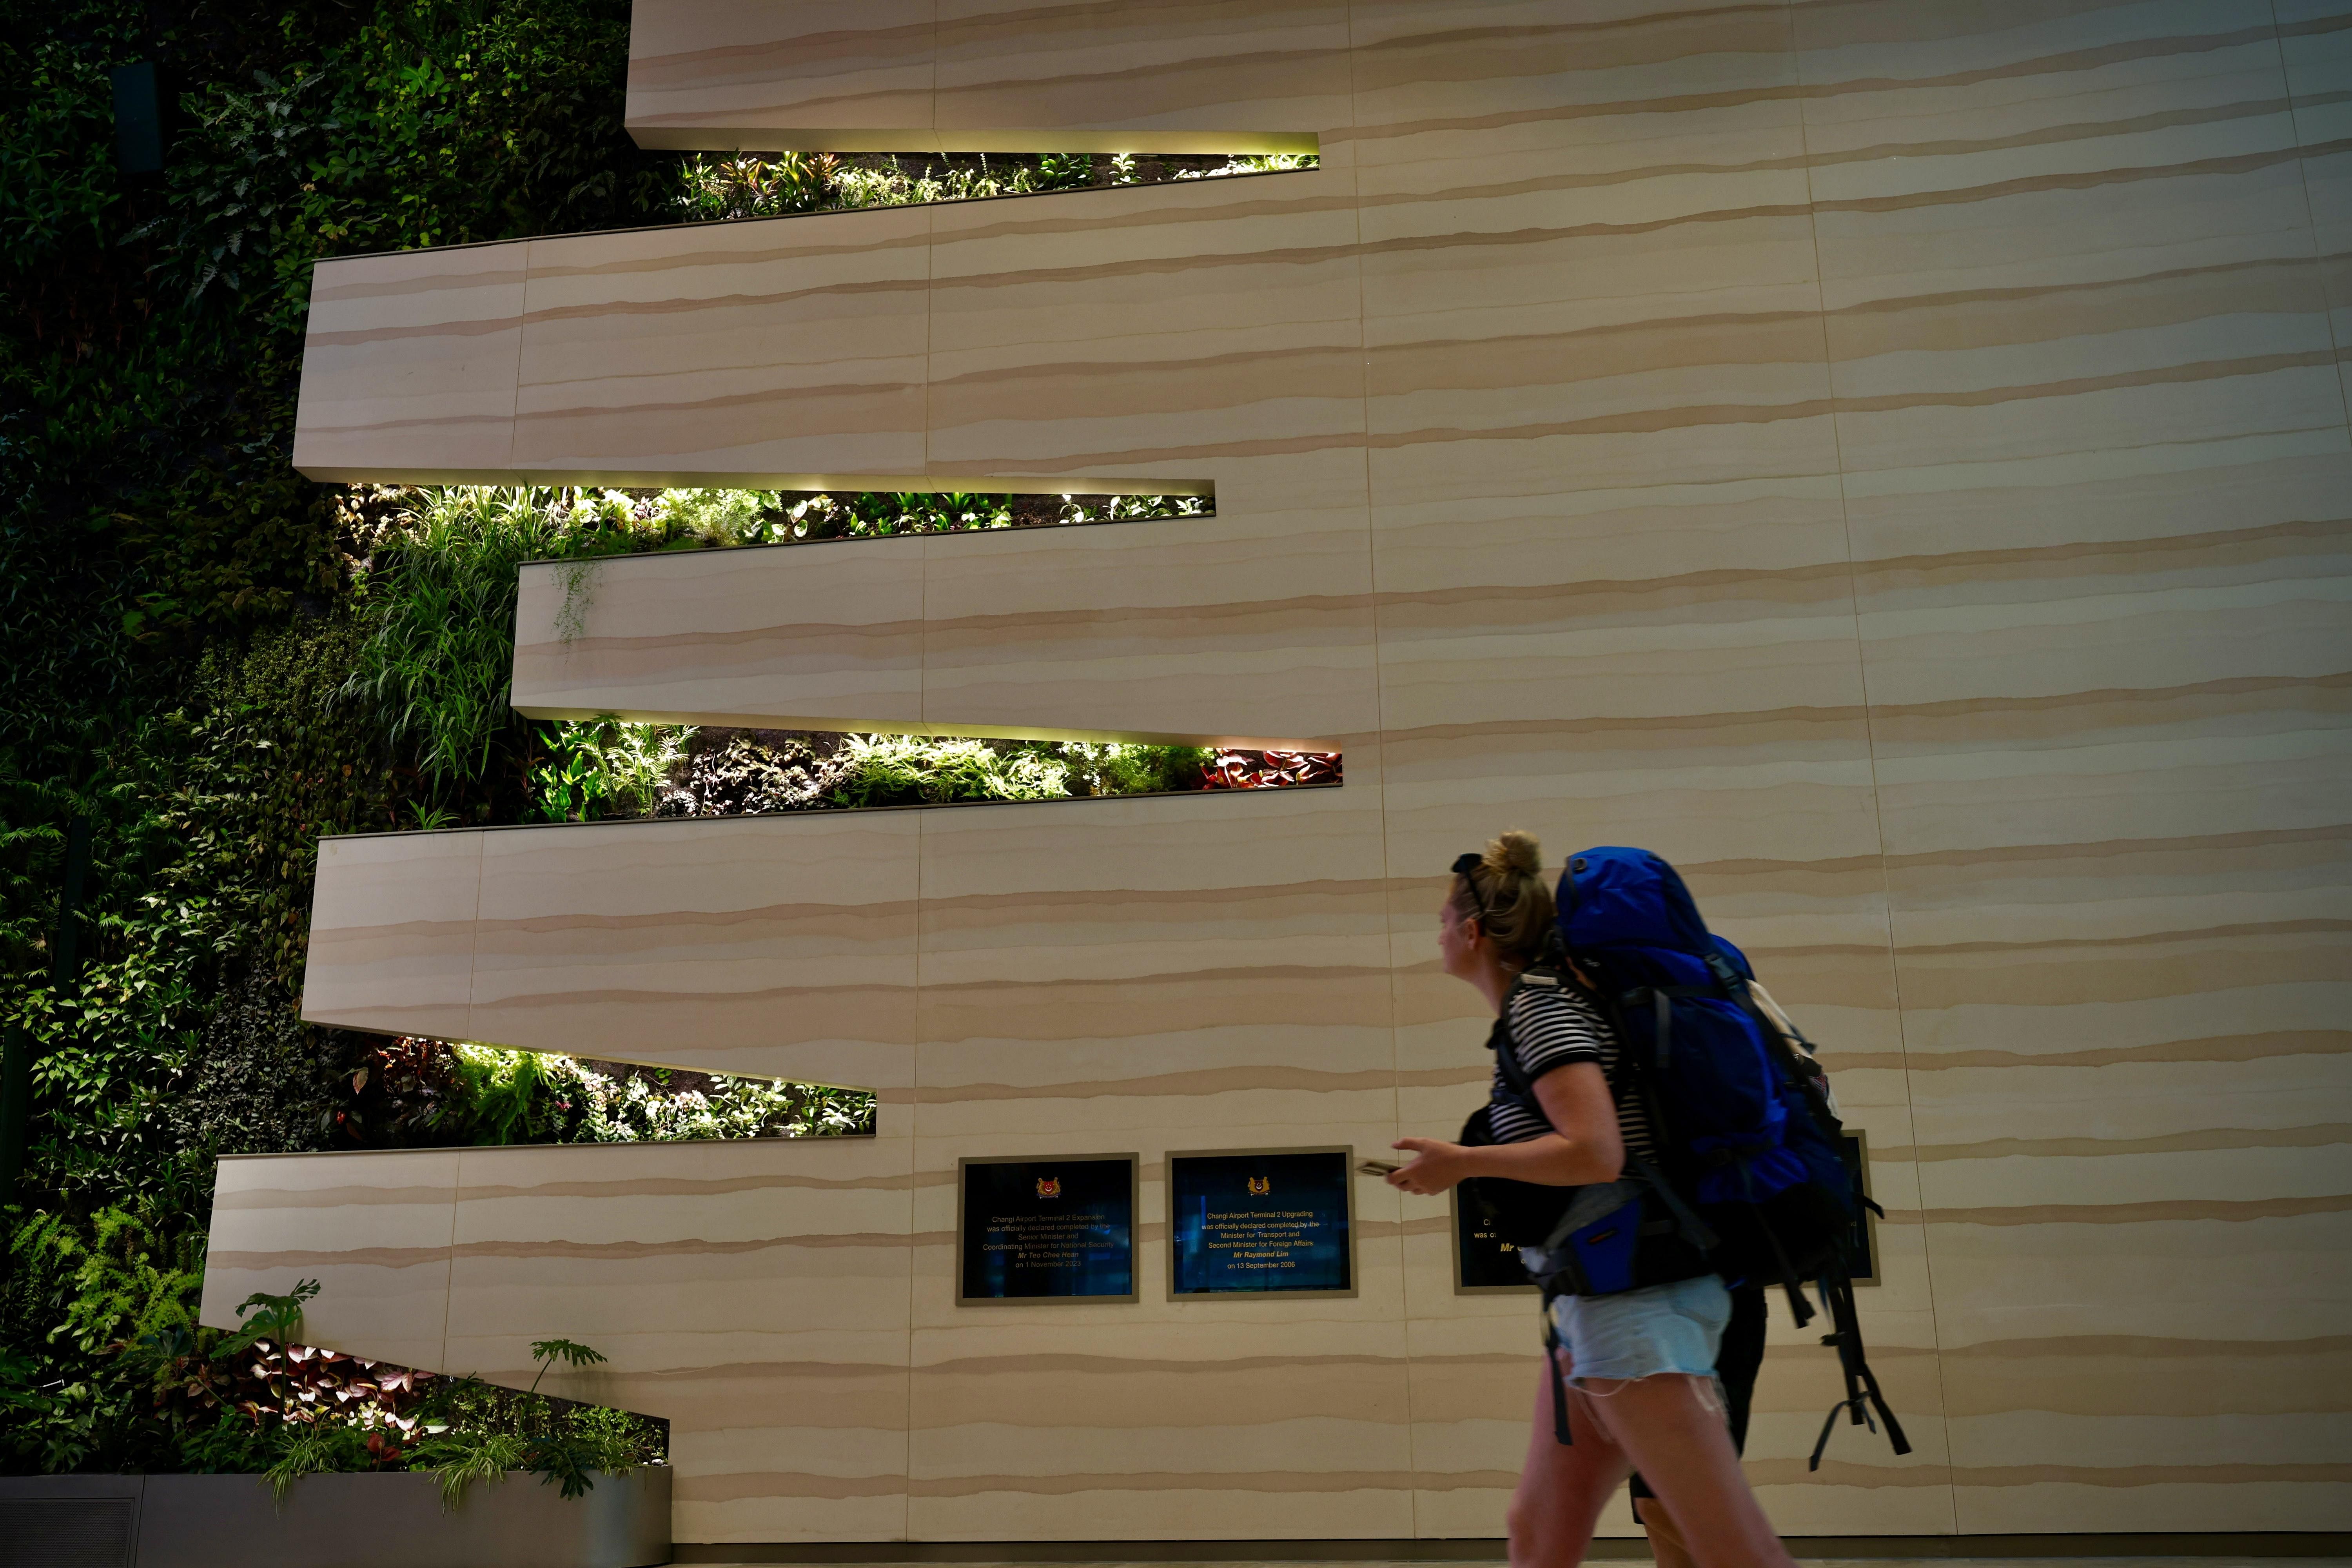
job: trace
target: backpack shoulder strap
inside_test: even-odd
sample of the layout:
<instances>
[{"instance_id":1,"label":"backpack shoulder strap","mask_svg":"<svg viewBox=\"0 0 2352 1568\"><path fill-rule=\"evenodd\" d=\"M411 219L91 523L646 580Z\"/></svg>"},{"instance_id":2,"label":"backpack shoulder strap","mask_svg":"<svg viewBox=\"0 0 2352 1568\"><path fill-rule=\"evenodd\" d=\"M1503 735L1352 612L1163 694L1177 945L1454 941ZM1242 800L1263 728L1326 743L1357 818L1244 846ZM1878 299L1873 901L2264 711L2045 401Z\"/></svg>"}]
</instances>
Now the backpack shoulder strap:
<instances>
[{"instance_id":1,"label":"backpack shoulder strap","mask_svg":"<svg viewBox=\"0 0 2352 1568\"><path fill-rule=\"evenodd\" d=\"M1721 1244L1716 1233L1692 1210L1655 1165L1629 1156L1625 1171L1617 1183L1579 1189L1580 1202L1571 1202L1546 1247L1556 1248L1568 1234L1617 1209L1646 1191L1654 1194L1668 1215L1677 1234L1696 1250L1709 1254ZM1549 1126L1549 1121L1517 1059L1508 1026L1510 1008L1522 988L1532 985L1573 991L1591 1002L1605 1028L1616 1027L1570 969L1530 965L1507 994L1488 1044L1496 1051L1498 1066L1514 1095ZM1626 1088L1605 1077L1613 1104L1622 1108Z\"/></svg>"},{"instance_id":2,"label":"backpack shoulder strap","mask_svg":"<svg viewBox=\"0 0 2352 1568\"><path fill-rule=\"evenodd\" d=\"M1818 1055L1818 1047L1801 1030L1759 980L1751 977L1746 980L1745 986L1749 998L1781 1037L1791 1046L1800 1049L1809 1057Z\"/></svg>"},{"instance_id":3,"label":"backpack shoulder strap","mask_svg":"<svg viewBox=\"0 0 2352 1568\"><path fill-rule=\"evenodd\" d=\"M1507 1017L1508 1003L1507 998L1505 1012L1497 1016L1486 1041L1489 1049L1494 1053L1497 1070L1512 1097L1527 1104L1533 1104L1532 1087L1517 1059Z\"/></svg>"}]
</instances>

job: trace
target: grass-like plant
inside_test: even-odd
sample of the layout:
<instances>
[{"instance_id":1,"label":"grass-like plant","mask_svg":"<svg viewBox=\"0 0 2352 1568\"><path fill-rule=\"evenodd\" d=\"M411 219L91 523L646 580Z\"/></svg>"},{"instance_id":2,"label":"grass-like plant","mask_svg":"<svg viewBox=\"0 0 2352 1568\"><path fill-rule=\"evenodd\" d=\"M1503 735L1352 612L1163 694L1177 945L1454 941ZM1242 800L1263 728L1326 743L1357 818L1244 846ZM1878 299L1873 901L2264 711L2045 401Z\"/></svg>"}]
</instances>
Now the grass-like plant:
<instances>
[{"instance_id":1,"label":"grass-like plant","mask_svg":"<svg viewBox=\"0 0 2352 1568\"><path fill-rule=\"evenodd\" d=\"M559 721L550 738L548 760L531 772L532 816L541 820L582 822L616 816L653 816L660 790L695 733L694 727L629 724L608 713L593 720Z\"/></svg>"},{"instance_id":2,"label":"grass-like plant","mask_svg":"<svg viewBox=\"0 0 2352 1568\"><path fill-rule=\"evenodd\" d=\"M367 1447L368 1433L359 1426L338 1421L317 1420L289 1426L291 1436L264 1475L276 1500L281 1505L293 1484L305 1475L363 1470L372 1468Z\"/></svg>"},{"instance_id":3,"label":"grass-like plant","mask_svg":"<svg viewBox=\"0 0 2352 1568\"><path fill-rule=\"evenodd\" d=\"M419 1467L437 1477L444 1507L454 1510L462 1503L467 1489L478 1482L499 1483L509 1471L523 1468L530 1448L524 1439L511 1434L463 1429L455 1429L428 1437L418 1448Z\"/></svg>"},{"instance_id":4,"label":"grass-like plant","mask_svg":"<svg viewBox=\"0 0 2352 1568\"><path fill-rule=\"evenodd\" d=\"M388 739L414 749L425 779L442 788L486 772L495 739L507 723L518 567L526 560L552 552L557 531L551 514L554 492L534 489L453 487L426 492L412 528L389 540L360 588L376 624L341 696L373 705Z\"/></svg>"}]
</instances>

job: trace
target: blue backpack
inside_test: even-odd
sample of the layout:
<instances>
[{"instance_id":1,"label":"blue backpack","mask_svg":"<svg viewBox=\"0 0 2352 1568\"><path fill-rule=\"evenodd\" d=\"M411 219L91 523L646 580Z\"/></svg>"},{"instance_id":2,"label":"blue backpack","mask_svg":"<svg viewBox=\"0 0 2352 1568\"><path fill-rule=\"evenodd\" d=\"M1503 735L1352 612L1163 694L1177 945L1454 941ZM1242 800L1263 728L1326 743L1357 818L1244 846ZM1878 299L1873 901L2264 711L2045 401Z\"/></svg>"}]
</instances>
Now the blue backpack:
<instances>
[{"instance_id":1,"label":"blue backpack","mask_svg":"<svg viewBox=\"0 0 2352 1568\"><path fill-rule=\"evenodd\" d=\"M1814 1468L1842 1409L1859 1426L1875 1407L1898 1455L1910 1447L1864 1360L1843 1246L1862 1205L1871 1206L1845 1160L1843 1131L1829 1104L1824 1076L1801 1043L1787 1040L1748 994L1751 968L1736 946L1709 932L1680 876L1668 862L1645 849L1601 846L1570 856L1558 887L1558 920L1568 953L1617 1031L1625 1055L1619 1094L1637 1094L1649 1119L1669 1206L1692 1211L1713 1239L1707 1259L1728 1280L1776 1283L1786 1289L1794 1321L1801 1328L1813 1315L1801 1286L1814 1283L1834 1324L1824 1342L1839 1350L1848 1396L1832 1410L1811 1459Z\"/></svg>"},{"instance_id":2,"label":"blue backpack","mask_svg":"<svg viewBox=\"0 0 2352 1568\"><path fill-rule=\"evenodd\" d=\"M1678 1191L1722 1237L1727 1272L1787 1285L1812 1277L1837 1251L1858 1202L1832 1127L1812 1113L1794 1059L1746 991L1752 972L1738 948L1708 931L1681 878L1668 863L1646 850L1600 847L1571 857L1559 884L1559 923L1570 954L1593 984L1628 1052L1666 1166Z\"/></svg>"}]
</instances>

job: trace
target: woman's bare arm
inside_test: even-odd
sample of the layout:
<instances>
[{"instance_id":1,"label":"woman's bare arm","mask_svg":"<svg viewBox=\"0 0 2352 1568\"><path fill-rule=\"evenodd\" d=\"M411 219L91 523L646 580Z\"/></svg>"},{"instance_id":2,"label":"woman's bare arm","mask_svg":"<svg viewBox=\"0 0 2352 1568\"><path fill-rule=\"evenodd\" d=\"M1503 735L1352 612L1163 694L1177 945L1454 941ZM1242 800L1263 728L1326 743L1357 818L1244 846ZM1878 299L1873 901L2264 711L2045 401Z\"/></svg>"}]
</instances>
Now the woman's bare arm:
<instances>
[{"instance_id":1,"label":"woman's bare arm","mask_svg":"<svg viewBox=\"0 0 2352 1568\"><path fill-rule=\"evenodd\" d=\"M1474 1148L1435 1140L1414 1138L1401 1139L1392 1146L1412 1152L1417 1157L1385 1179L1403 1190L1426 1194L1442 1194L1470 1175L1493 1175L1538 1184L1567 1186L1612 1181L1622 1172L1623 1152L1614 1105L1601 1068L1591 1062L1575 1062L1548 1073L1534 1084L1535 1096L1555 1131L1526 1142Z\"/></svg>"}]
</instances>

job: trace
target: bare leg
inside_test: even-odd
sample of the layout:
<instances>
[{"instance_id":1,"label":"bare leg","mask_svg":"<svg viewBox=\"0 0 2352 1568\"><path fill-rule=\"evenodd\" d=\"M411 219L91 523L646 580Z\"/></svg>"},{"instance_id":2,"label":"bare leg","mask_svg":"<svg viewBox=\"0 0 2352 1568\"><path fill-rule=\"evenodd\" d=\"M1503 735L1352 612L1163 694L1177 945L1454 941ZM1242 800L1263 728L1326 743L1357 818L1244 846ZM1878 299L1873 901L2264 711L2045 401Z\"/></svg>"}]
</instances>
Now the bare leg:
<instances>
[{"instance_id":1,"label":"bare leg","mask_svg":"<svg viewBox=\"0 0 2352 1568\"><path fill-rule=\"evenodd\" d=\"M1539 1371L1529 1443L1520 1479L1508 1510L1509 1561L1513 1568L1572 1568L1582 1561L1603 1507L1631 1472L1631 1463L1593 1413L1592 1402L1571 1388L1567 1394L1572 1446L1559 1446L1554 1435L1549 1367L1542 1364Z\"/></svg>"},{"instance_id":2,"label":"bare leg","mask_svg":"<svg viewBox=\"0 0 2352 1568\"><path fill-rule=\"evenodd\" d=\"M1593 1410L1622 1455L1640 1469L1671 1519L1691 1559L1702 1568L1792 1568L1792 1562L1748 1485L1714 1394L1712 1380L1666 1373L1594 1389L1606 1396L1583 1400L1581 1408Z\"/></svg>"},{"instance_id":3,"label":"bare leg","mask_svg":"<svg viewBox=\"0 0 2352 1568\"><path fill-rule=\"evenodd\" d=\"M1667 1511L1655 1497L1634 1499L1634 1510L1647 1535L1656 1568L1696 1568L1696 1564Z\"/></svg>"}]
</instances>

